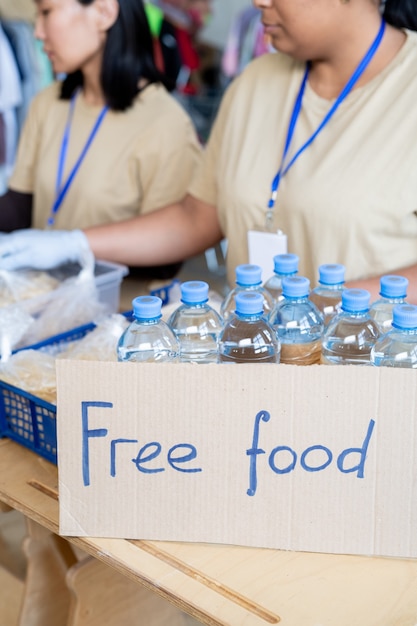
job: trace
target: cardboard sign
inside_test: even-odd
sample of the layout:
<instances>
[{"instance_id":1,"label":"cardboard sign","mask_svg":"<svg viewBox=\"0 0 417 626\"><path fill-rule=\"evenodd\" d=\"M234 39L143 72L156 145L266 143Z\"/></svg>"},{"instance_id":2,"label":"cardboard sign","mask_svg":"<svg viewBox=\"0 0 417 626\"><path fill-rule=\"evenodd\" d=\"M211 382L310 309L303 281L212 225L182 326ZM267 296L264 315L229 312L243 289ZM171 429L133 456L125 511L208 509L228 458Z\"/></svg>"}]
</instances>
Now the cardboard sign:
<instances>
[{"instance_id":1,"label":"cardboard sign","mask_svg":"<svg viewBox=\"0 0 417 626\"><path fill-rule=\"evenodd\" d=\"M416 372L411 370L354 366L218 365L102 363L82 361L58 361L58 440L60 531L62 535L121 537L126 538L221 543L292 550L411 557L417 557L417 441Z\"/></svg>"}]
</instances>

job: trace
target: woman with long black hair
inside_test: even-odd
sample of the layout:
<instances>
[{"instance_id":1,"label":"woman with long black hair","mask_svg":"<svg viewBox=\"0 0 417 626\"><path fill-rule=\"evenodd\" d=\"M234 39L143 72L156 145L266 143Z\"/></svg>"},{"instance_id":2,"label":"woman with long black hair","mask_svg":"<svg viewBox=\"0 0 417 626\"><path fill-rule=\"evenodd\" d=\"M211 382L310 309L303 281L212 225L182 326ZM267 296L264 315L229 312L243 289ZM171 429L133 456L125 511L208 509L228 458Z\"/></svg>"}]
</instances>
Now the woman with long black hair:
<instances>
[{"instance_id":1,"label":"woman with long black hair","mask_svg":"<svg viewBox=\"0 0 417 626\"><path fill-rule=\"evenodd\" d=\"M9 191L0 200L0 230L7 231L29 227L41 229L81 229L95 225L129 219L183 198L200 154L200 147L191 121L164 86L164 77L156 68L153 57L153 44L142 0L37 0L36 37L41 40L57 77L63 77L34 97L21 138L15 169L9 183Z\"/></svg>"}]
</instances>

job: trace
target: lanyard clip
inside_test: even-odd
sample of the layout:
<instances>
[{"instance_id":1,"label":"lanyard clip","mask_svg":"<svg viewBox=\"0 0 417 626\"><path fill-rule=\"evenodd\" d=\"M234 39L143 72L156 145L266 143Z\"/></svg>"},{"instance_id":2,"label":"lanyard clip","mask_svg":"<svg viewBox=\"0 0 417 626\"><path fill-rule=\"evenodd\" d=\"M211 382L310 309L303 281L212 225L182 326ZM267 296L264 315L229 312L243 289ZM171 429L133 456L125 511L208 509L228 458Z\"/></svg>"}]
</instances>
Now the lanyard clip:
<instances>
[{"instance_id":1,"label":"lanyard clip","mask_svg":"<svg viewBox=\"0 0 417 626\"><path fill-rule=\"evenodd\" d=\"M273 214L276 200L277 196L277 189L272 189L271 196L268 203L265 218L265 229L268 233L273 231Z\"/></svg>"},{"instance_id":2,"label":"lanyard clip","mask_svg":"<svg viewBox=\"0 0 417 626\"><path fill-rule=\"evenodd\" d=\"M268 207L265 218L265 228L266 232L272 232L274 231L273 220L273 208Z\"/></svg>"}]
</instances>

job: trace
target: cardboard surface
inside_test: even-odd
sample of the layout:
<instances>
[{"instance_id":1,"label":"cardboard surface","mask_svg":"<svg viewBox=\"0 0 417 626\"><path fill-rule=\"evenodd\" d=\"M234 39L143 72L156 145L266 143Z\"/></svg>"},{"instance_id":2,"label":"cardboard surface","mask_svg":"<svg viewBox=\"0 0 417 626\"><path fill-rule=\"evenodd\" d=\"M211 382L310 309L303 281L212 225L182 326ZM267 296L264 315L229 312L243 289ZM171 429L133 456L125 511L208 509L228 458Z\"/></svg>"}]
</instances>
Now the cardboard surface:
<instances>
[{"instance_id":1,"label":"cardboard surface","mask_svg":"<svg viewBox=\"0 0 417 626\"><path fill-rule=\"evenodd\" d=\"M417 557L416 373L412 370L355 366L219 365L101 363L84 361L57 361L58 393L58 456L60 500L60 534L72 536L99 536L233 544L289 550L411 557Z\"/></svg>"}]
</instances>

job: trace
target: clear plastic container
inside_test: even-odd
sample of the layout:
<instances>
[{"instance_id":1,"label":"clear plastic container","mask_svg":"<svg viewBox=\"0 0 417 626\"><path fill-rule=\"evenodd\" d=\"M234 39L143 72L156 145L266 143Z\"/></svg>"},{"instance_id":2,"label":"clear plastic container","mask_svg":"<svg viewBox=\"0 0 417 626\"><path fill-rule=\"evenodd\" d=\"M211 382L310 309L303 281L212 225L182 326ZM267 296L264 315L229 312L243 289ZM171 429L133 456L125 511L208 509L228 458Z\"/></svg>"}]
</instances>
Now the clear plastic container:
<instances>
[{"instance_id":1,"label":"clear plastic container","mask_svg":"<svg viewBox=\"0 0 417 626\"><path fill-rule=\"evenodd\" d=\"M178 341L171 329L162 319L161 310L163 301L157 296L139 296L132 301L134 319L120 337L117 348L118 361L145 362L172 362L179 361L179 353L180 349Z\"/></svg>"},{"instance_id":2,"label":"clear plastic container","mask_svg":"<svg viewBox=\"0 0 417 626\"><path fill-rule=\"evenodd\" d=\"M217 338L223 326L222 317L208 304L209 296L209 285L203 281L187 281L181 284L181 304L171 315L168 320L168 324L178 339L180 346L180 361L185 362L191 362L202 363L217 362Z\"/></svg>"},{"instance_id":3,"label":"clear plastic container","mask_svg":"<svg viewBox=\"0 0 417 626\"><path fill-rule=\"evenodd\" d=\"M270 292L274 299L275 303L282 299L282 278L296 275L298 271L299 259L298 255L291 253L284 254L275 255L273 259L274 263L274 274L264 283L264 287Z\"/></svg>"},{"instance_id":4,"label":"clear plastic container","mask_svg":"<svg viewBox=\"0 0 417 626\"><path fill-rule=\"evenodd\" d=\"M243 292L236 293L236 312L230 316L219 336L218 345L219 363L278 363L280 359L280 344L273 329L264 316L262 294L255 292Z\"/></svg>"},{"instance_id":5,"label":"clear plastic container","mask_svg":"<svg viewBox=\"0 0 417 626\"><path fill-rule=\"evenodd\" d=\"M386 333L391 329L392 325L393 310L396 305L406 303L407 291L409 282L407 278L397 275L386 275L381 277L380 282L380 298L376 300L371 304L369 314L375 320L379 327L382 333Z\"/></svg>"},{"instance_id":6,"label":"clear plastic container","mask_svg":"<svg viewBox=\"0 0 417 626\"><path fill-rule=\"evenodd\" d=\"M370 293L363 289L345 289L342 293L341 311L332 320L324 333L322 343L322 364L351 364L370 365L370 356L372 348L381 335L378 325L369 315L370 299Z\"/></svg>"},{"instance_id":7,"label":"clear plastic container","mask_svg":"<svg viewBox=\"0 0 417 626\"><path fill-rule=\"evenodd\" d=\"M330 321L341 309L342 290L344 289L345 275L345 266L341 264L324 264L319 267L319 274L318 285L309 293L309 298L317 307L323 315L325 328Z\"/></svg>"},{"instance_id":8,"label":"clear plastic container","mask_svg":"<svg viewBox=\"0 0 417 626\"><path fill-rule=\"evenodd\" d=\"M243 264L236 267L235 271L236 275L236 285L228 294L221 304L220 313L225 322L235 311L236 307L235 300L235 296L242 291L256 292L261 294L263 298L263 308L265 316L269 316L275 304L273 296L262 286L262 270L260 266L252 264Z\"/></svg>"},{"instance_id":9,"label":"clear plastic container","mask_svg":"<svg viewBox=\"0 0 417 626\"><path fill-rule=\"evenodd\" d=\"M284 298L278 302L270 318L270 322L276 332L281 344L281 363L301 365L308 365L320 362L321 352L321 341L323 330L323 316L314 303L308 299L310 283L306 277L298 276L283 278L282 285Z\"/></svg>"},{"instance_id":10,"label":"clear plastic container","mask_svg":"<svg viewBox=\"0 0 417 626\"><path fill-rule=\"evenodd\" d=\"M96 260L94 268L94 281L97 288L98 296L99 301L105 306L105 309L109 314L116 313L120 310L120 294L123 278L130 272L127 266L112 262L101 260ZM60 281L66 280L70 278L74 278L79 274L81 267L76 263L68 263L59 266L48 271L48 274Z\"/></svg>"},{"instance_id":11,"label":"clear plastic container","mask_svg":"<svg viewBox=\"0 0 417 626\"><path fill-rule=\"evenodd\" d=\"M394 307L393 312L392 329L381 337L375 344L371 351L371 363L377 366L383 366L409 368L417 368L417 306L409 304L399 304Z\"/></svg>"}]
</instances>

